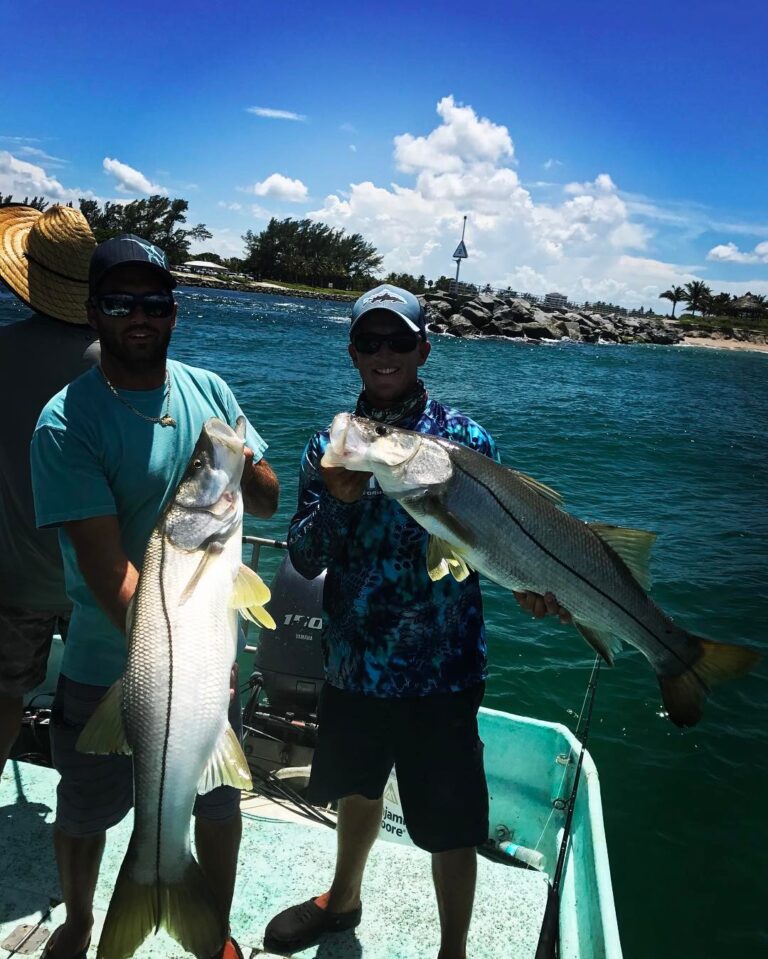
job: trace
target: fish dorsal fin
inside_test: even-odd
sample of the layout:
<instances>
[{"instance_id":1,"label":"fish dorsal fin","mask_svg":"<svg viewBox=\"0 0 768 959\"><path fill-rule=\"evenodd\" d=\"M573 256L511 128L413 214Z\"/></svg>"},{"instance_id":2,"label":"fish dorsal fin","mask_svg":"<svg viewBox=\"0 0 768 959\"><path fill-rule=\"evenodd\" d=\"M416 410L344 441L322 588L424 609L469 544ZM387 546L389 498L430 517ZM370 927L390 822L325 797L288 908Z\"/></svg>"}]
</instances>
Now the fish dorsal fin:
<instances>
[{"instance_id":1,"label":"fish dorsal fin","mask_svg":"<svg viewBox=\"0 0 768 959\"><path fill-rule=\"evenodd\" d=\"M95 754L107 754L116 753L130 755L131 751L126 739L122 718L122 679L118 679L109 689L86 724L77 741L76 747L79 752Z\"/></svg>"},{"instance_id":2,"label":"fish dorsal fin","mask_svg":"<svg viewBox=\"0 0 768 959\"><path fill-rule=\"evenodd\" d=\"M614 666L614 654L618 652L622 646L621 640L608 632L603 632L576 622L574 625L583 637L595 650L604 660L610 666Z\"/></svg>"},{"instance_id":3,"label":"fish dorsal fin","mask_svg":"<svg viewBox=\"0 0 768 959\"><path fill-rule=\"evenodd\" d=\"M427 570L431 581L438 581L450 573L457 581L461 582L469 576L471 569L450 545L438 537L431 535L428 540L427 557Z\"/></svg>"},{"instance_id":4,"label":"fish dorsal fin","mask_svg":"<svg viewBox=\"0 0 768 959\"><path fill-rule=\"evenodd\" d=\"M625 563L636 580L646 590L650 589L651 580L649 571L650 553L657 534L646 531L599 523L586 524L608 545L614 550Z\"/></svg>"},{"instance_id":5,"label":"fish dorsal fin","mask_svg":"<svg viewBox=\"0 0 768 959\"><path fill-rule=\"evenodd\" d=\"M275 629L276 625L274 619L264 607L271 597L270 591L259 575L249 567L241 564L235 581L230 606L239 611L242 616L252 622L270 629Z\"/></svg>"},{"instance_id":6,"label":"fish dorsal fin","mask_svg":"<svg viewBox=\"0 0 768 959\"><path fill-rule=\"evenodd\" d=\"M559 507L563 506L563 496L557 491L524 473L512 469L509 471L532 490Z\"/></svg>"},{"instance_id":7,"label":"fish dorsal fin","mask_svg":"<svg viewBox=\"0 0 768 959\"><path fill-rule=\"evenodd\" d=\"M204 794L221 785L227 785L239 789L252 789L252 782L248 764L236 735L231 726L227 726L219 739L203 772L198 788L198 793Z\"/></svg>"},{"instance_id":8,"label":"fish dorsal fin","mask_svg":"<svg viewBox=\"0 0 768 959\"><path fill-rule=\"evenodd\" d=\"M212 560L221 554L222 548L220 544L214 543L210 543L206 548L194 572L179 598L179 606L184 605L192 595Z\"/></svg>"}]
</instances>

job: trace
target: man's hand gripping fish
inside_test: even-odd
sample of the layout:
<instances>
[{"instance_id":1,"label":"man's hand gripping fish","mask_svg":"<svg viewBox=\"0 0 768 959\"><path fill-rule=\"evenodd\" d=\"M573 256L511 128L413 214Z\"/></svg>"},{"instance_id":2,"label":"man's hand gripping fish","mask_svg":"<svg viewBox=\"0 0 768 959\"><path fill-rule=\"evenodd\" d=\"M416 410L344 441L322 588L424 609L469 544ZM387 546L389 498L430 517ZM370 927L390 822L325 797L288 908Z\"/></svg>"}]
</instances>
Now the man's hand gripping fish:
<instances>
[{"instance_id":1,"label":"man's hand gripping fish","mask_svg":"<svg viewBox=\"0 0 768 959\"><path fill-rule=\"evenodd\" d=\"M648 560L655 533L581 521L562 510L560 495L530 477L503 466L466 447L441 439L341 413L335 417L330 430L330 442L320 465L373 472L384 493L394 498L430 534L427 556L428 573L434 581L449 573L461 581L473 568L510 591L553 592L559 604L569 611L577 629L610 665L623 641L642 651L656 672L666 711L676 726L693 726L701 718L703 702L714 683L747 673L761 657L753 648L715 642L692 634L677 625L648 597Z\"/></svg>"}]
</instances>

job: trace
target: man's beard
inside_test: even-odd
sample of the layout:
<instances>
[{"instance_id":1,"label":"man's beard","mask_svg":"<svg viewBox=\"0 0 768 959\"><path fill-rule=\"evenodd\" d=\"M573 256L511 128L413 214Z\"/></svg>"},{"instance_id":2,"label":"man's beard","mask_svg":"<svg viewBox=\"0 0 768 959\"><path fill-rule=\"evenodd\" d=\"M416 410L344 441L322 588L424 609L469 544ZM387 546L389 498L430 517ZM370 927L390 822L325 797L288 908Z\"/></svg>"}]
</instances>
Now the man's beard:
<instances>
[{"instance_id":1,"label":"man's beard","mask_svg":"<svg viewBox=\"0 0 768 959\"><path fill-rule=\"evenodd\" d=\"M114 333L107 323L98 323L98 329L102 352L106 353L128 371L135 373L146 372L161 366L165 363L172 332L171 328L157 335L157 338L153 340L150 348L146 348L138 355L125 346ZM153 334L158 332L152 327Z\"/></svg>"}]
</instances>

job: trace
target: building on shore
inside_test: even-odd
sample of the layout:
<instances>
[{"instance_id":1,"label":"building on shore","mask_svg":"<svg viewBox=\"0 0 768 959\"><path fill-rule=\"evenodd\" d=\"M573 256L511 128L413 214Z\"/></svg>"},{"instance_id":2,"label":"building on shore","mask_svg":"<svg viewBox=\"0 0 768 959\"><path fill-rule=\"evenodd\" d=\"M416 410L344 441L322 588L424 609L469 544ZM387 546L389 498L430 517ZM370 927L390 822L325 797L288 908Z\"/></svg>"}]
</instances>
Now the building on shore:
<instances>
[{"instance_id":1,"label":"building on shore","mask_svg":"<svg viewBox=\"0 0 768 959\"><path fill-rule=\"evenodd\" d=\"M202 275L215 276L220 276L228 271L228 268L220 264L205 260L194 260L185 262L182 266L184 271L195 273Z\"/></svg>"},{"instance_id":2,"label":"building on shore","mask_svg":"<svg viewBox=\"0 0 768 959\"><path fill-rule=\"evenodd\" d=\"M545 294L543 306L555 309L561 309L566 308L568 304L568 300L566 295L554 292Z\"/></svg>"}]
</instances>

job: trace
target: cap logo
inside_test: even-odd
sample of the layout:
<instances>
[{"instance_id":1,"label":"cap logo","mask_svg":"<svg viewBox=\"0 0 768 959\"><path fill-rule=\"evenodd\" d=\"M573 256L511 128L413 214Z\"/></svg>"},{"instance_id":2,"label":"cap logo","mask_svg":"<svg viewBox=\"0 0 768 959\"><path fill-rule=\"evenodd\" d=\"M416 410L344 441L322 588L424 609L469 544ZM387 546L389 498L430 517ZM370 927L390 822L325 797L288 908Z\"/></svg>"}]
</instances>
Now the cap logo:
<instances>
[{"instance_id":1,"label":"cap logo","mask_svg":"<svg viewBox=\"0 0 768 959\"><path fill-rule=\"evenodd\" d=\"M406 304L406 300L402 297L396 294L394 294L388 291L383 291L373 296L370 296L363 300L364 304L370 303L391 302Z\"/></svg>"},{"instance_id":2,"label":"cap logo","mask_svg":"<svg viewBox=\"0 0 768 959\"><path fill-rule=\"evenodd\" d=\"M163 252L157 247L150 243L136 239L131 238L130 242L137 244L146 254L149 261L165 270L169 269L167 258Z\"/></svg>"}]
</instances>

